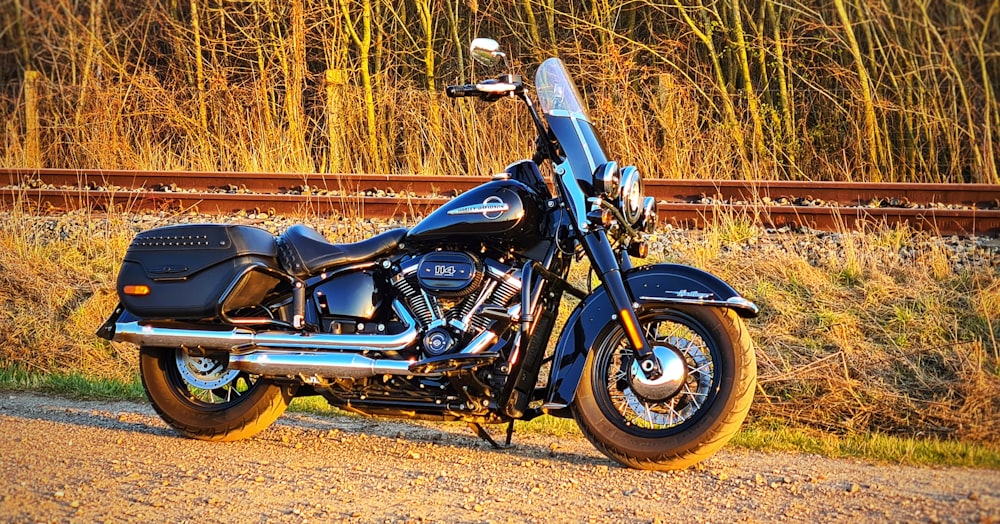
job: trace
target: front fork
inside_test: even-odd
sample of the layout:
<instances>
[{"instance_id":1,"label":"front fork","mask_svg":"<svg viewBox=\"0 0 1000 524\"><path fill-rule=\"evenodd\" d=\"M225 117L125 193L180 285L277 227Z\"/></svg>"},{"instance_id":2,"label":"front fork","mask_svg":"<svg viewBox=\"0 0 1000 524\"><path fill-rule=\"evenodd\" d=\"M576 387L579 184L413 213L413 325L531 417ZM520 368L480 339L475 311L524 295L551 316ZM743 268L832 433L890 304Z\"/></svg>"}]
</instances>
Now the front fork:
<instances>
[{"instance_id":1,"label":"front fork","mask_svg":"<svg viewBox=\"0 0 1000 524\"><path fill-rule=\"evenodd\" d=\"M663 374L662 364L654 354L653 349L641 331L634 305L625 286L622 276L622 265L630 264L627 253L621 252L622 261L619 260L607 237L605 230L601 227L592 227L582 235L582 244L606 289L617 316L632 347L639 367L649 380L658 380Z\"/></svg>"},{"instance_id":2,"label":"front fork","mask_svg":"<svg viewBox=\"0 0 1000 524\"><path fill-rule=\"evenodd\" d=\"M555 167L561 191L583 246L607 291L616 315L629 340L640 368L647 379L658 380L663 374L662 366L649 343L639 330L639 322L632 302L622 277L622 266L627 264L618 260L603 227L590 221L587 216L586 203L587 199L577 182L570 163L566 162ZM623 253L621 258L625 259L628 255Z\"/></svg>"}]
</instances>

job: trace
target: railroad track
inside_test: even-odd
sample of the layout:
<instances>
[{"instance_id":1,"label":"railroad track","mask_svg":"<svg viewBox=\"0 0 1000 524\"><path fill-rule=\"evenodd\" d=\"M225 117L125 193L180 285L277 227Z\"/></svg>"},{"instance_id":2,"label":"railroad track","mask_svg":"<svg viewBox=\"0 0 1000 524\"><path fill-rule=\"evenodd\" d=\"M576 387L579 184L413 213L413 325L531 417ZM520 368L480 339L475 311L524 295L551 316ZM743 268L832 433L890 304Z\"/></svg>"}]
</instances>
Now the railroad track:
<instances>
[{"instance_id":1,"label":"railroad track","mask_svg":"<svg viewBox=\"0 0 1000 524\"><path fill-rule=\"evenodd\" d=\"M40 210L56 212L79 208L142 210L189 210L212 214L226 214L241 210L287 214L338 214L350 216L409 219L424 216L450 198L488 180L488 177L399 175L162 172L48 169L0 169L0 208L9 208L16 203ZM659 221L685 227L700 227L719 214L743 216L772 227L807 227L823 230L854 228L866 223L908 224L913 228L944 235L973 235L1000 236L1000 186L981 184L923 184L762 181L647 180L646 193L658 200Z\"/></svg>"}]
</instances>

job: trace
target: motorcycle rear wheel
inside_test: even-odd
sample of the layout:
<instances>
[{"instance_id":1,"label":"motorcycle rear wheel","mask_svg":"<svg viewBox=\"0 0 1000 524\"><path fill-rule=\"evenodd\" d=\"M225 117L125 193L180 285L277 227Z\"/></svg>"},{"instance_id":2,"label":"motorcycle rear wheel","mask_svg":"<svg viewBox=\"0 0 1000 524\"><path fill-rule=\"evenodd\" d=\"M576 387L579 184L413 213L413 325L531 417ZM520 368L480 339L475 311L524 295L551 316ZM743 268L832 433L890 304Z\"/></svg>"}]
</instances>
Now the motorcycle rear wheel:
<instances>
[{"instance_id":1,"label":"motorcycle rear wheel","mask_svg":"<svg viewBox=\"0 0 1000 524\"><path fill-rule=\"evenodd\" d=\"M595 349L588 357L571 411L582 431L595 447L614 460L628 467L655 470L671 470L684 469L708 458L726 444L741 426L751 405L756 385L756 363L753 345L744 323L731 309L680 306L668 309L647 310L639 313L640 328L653 346L669 347L683 358L687 372L685 381L676 394L660 401L650 400L633 390L629 375L634 358L632 349L618 322L610 322L595 343Z\"/></svg>"},{"instance_id":2,"label":"motorcycle rear wheel","mask_svg":"<svg viewBox=\"0 0 1000 524\"><path fill-rule=\"evenodd\" d=\"M284 412L294 395L295 386L278 384L266 379L235 370L225 369L225 362L205 357L193 357L180 349L142 346L140 350L140 372L146 394L159 416L180 434L194 439L214 441L233 441L250 437L269 426Z\"/></svg>"}]
</instances>

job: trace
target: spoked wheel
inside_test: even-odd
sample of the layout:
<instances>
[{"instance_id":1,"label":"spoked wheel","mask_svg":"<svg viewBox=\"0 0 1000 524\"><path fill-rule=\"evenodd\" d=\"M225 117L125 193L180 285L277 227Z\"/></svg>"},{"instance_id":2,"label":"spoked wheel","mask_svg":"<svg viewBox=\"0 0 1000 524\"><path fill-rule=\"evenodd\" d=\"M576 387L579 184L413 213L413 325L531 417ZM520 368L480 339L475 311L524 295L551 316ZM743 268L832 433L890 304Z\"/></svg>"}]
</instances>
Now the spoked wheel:
<instances>
[{"instance_id":1,"label":"spoked wheel","mask_svg":"<svg viewBox=\"0 0 1000 524\"><path fill-rule=\"evenodd\" d=\"M224 359L191 356L181 349L142 347L140 351L140 368L143 385L149 398L157 412L168 424L183 435L203 440L230 441L250 437L267 427L285 411L294 394L294 387L280 385L266 379L228 368Z\"/></svg>"},{"instance_id":2,"label":"spoked wheel","mask_svg":"<svg viewBox=\"0 0 1000 524\"><path fill-rule=\"evenodd\" d=\"M640 371L625 333L616 321L608 324L587 360L572 409L575 418L586 436L602 452L624 465L642 469L681 469L706 459L728 442L742 424L750 407L756 385L756 364L753 346L743 321L732 310L708 307L677 307L639 312L641 328L664 367L664 376L652 382Z\"/></svg>"}]
</instances>

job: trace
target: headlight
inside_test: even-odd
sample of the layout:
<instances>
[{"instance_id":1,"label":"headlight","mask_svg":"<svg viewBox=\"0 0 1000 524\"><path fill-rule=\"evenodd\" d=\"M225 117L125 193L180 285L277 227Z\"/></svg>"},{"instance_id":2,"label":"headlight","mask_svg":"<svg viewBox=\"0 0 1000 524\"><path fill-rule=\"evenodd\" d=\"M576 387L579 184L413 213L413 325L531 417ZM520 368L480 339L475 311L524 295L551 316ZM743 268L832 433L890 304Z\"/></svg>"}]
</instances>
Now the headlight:
<instances>
[{"instance_id":1,"label":"headlight","mask_svg":"<svg viewBox=\"0 0 1000 524\"><path fill-rule=\"evenodd\" d=\"M645 197L643 203L642 214L640 222L636 228L640 231L650 233L655 230L657 218L657 205L654 197Z\"/></svg>"},{"instance_id":2,"label":"headlight","mask_svg":"<svg viewBox=\"0 0 1000 524\"><path fill-rule=\"evenodd\" d=\"M641 218L643 207L643 190L641 178L637 168L633 166L627 166L621 170L619 200L619 205L623 215L630 225L636 225Z\"/></svg>"},{"instance_id":3,"label":"headlight","mask_svg":"<svg viewBox=\"0 0 1000 524\"><path fill-rule=\"evenodd\" d=\"M617 195L619 188L619 171L617 163L613 161L609 161L595 169L593 177L593 186L596 192L603 195Z\"/></svg>"}]
</instances>

